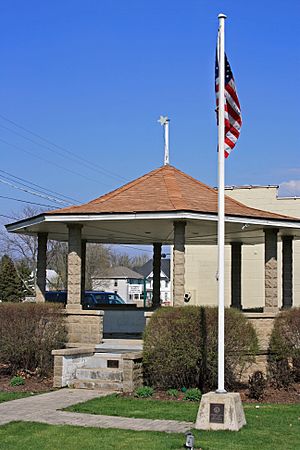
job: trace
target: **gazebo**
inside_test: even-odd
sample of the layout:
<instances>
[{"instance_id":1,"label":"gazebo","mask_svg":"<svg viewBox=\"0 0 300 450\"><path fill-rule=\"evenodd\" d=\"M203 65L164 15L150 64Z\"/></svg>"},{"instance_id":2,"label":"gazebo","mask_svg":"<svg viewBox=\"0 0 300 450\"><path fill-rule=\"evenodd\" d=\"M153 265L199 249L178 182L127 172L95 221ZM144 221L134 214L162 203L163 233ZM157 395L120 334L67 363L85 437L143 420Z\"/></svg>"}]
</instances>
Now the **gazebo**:
<instances>
[{"instance_id":1,"label":"gazebo","mask_svg":"<svg viewBox=\"0 0 300 450\"><path fill-rule=\"evenodd\" d=\"M170 165L165 165L129 183L90 202L77 206L72 206L48 212L7 225L7 231L38 236L38 246L36 299L39 303L45 301L46 265L47 239L68 241L68 296L66 313L69 318L69 341L97 343L102 337L96 330L101 320L102 311L82 311L81 302L85 279L85 257L86 243L139 244L153 244L153 270L154 278L153 295L154 307L160 304L160 278L161 248L163 244L173 245L173 306L180 306L184 304L185 285L185 244L198 245L215 244L217 237L217 218L218 196L217 191ZM300 239L300 220L294 218L252 208L245 205L227 196L225 200L226 244L232 244L232 272L235 289L233 304L238 307L241 287L241 244L249 245L265 242L265 311L274 311L278 309L277 288L277 240L282 239L286 249L283 271L287 287L292 283L292 238Z\"/></svg>"}]
</instances>

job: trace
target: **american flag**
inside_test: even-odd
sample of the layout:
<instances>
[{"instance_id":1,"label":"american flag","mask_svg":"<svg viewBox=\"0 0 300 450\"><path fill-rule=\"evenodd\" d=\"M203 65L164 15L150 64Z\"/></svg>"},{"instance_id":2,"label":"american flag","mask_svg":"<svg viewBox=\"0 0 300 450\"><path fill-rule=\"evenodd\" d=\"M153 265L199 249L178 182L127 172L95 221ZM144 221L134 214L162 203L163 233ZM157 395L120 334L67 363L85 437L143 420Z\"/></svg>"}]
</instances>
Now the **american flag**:
<instances>
[{"instance_id":1,"label":"american flag","mask_svg":"<svg viewBox=\"0 0 300 450\"><path fill-rule=\"evenodd\" d=\"M225 158L227 158L233 149L240 134L240 130L242 123L241 112L234 79L230 65L225 54L225 102L224 106L225 122ZM216 97L217 109L219 102L219 68L217 54L216 55L215 80L215 85Z\"/></svg>"}]
</instances>

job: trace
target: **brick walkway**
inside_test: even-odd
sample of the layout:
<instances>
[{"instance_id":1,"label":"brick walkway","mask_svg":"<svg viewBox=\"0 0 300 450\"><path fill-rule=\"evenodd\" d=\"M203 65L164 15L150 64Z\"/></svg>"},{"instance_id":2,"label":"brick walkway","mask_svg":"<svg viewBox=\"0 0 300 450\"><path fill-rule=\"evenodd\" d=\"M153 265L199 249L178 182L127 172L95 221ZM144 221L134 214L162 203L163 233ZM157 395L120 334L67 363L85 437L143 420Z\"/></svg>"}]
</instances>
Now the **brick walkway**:
<instances>
[{"instance_id":1,"label":"brick walkway","mask_svg":"<svg viewBox=\"0 0 300 450\"><path fill-rule=\"evenodd\" d=\"M0 425L19 420L45 423L59 425L68 425L103 428L114 428L127 429L139 431L150 431L173 432L182 433L193 428L194 424L191 422L182 422L171 420L160 420L142 419L77 413L62 411L58 410L77 403L84 402L91 399L109 394L110 393L92 390L72 389L63 389L58 391L6 402L0 404Z\"/></svg>"}]
</instances>

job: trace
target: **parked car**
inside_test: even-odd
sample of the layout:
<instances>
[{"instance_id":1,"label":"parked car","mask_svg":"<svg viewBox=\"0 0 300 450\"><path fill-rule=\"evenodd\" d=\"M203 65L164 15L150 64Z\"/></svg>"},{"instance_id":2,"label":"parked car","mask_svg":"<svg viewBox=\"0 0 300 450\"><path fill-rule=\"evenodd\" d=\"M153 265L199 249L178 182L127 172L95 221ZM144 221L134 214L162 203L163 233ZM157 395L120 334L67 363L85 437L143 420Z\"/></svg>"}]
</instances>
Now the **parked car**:
<instances>
[{"instance_id":1,"label":"parked car","mask_svg":"<svg viewBox=\"0 0 300 450\"><path fill-rule=\"evenodd\" d=\"M82 305L83 309L101 309L101 307L117 305L126 305L125 301L117 294L113 292L97 291L85 291L84 297L82 301ZM55 302L67 304L67 291L63 291L47 291L45 294L45 300L51 302Z\"/></svg>"}]
</instances>

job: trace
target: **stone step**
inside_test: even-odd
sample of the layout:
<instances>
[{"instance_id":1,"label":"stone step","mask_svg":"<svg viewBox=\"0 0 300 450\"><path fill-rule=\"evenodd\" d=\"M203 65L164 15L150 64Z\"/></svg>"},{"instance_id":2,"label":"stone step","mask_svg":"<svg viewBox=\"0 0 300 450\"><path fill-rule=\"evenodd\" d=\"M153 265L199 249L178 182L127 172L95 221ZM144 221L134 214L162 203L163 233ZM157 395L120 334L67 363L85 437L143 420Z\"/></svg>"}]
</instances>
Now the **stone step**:
<instances>
[{"instance_id":1,"label":"stone step","mask_svg":"<svg viewBox=\"0 0 300 450\"><path fill-rule=\"evenodd\" d=\"M82 368L78 368L76 371L76 378L78 379L90 381L95 381L93 380L102 381L113 381L122 382L123 378L123 374L122 370L117 369L103 368L95 368L87 367L86 365Z\"/></svg>"},{"instance_id":2,"label":"stone step","mask_svg":"<svg viewBox=\"0 0 300 450\"><path fill-rule=\"evenodd\" d=\"M99 380L74 379L70 384L69 387L70 387L78 389L97 389L106 390L112 392L121 392L123 389L123 385L122 383Z\"/></svg>"}]
</instances>

